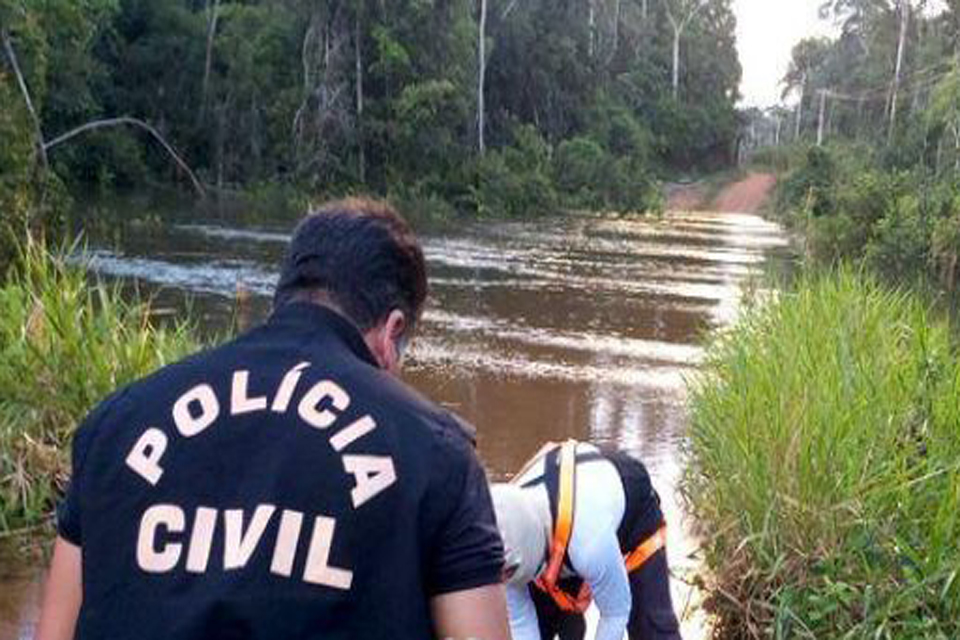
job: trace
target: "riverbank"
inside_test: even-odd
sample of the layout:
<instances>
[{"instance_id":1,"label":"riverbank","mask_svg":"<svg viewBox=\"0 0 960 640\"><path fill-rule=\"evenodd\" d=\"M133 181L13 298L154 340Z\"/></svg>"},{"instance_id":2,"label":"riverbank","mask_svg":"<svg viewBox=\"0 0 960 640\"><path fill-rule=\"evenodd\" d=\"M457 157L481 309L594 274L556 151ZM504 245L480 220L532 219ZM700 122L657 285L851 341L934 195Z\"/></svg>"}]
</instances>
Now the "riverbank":
<instances>
[{"instance_id":1,"label":"riverbank","mask_svg":"<svg viewBox=\"0 0 960 640\"><path fill-rule=\"evenodd\" d=\"M20 255L6 282L0 284L0 538L46 528L54 502L63 489L70 473L69 444L78 421L99 401L116 388L196 349L192 326L182 322L162 327L152 323L150 306L137 296L122 296L119 287L89 281L84 265L73 265L30 238L21 245Z\"/></svg>"},{"instance_id":2,"label":"riverbank","mask_svg":"<svg viewBox=\"0 0 960 640\"><path fill-rule=\"evenodd\" d=\"M844 268L832 273L805 276L772 302L750 308L732 329L715 340L691 396L690 465L685 476L685 490L703 532L707 563L714 572L709 589L720 638L954 638L960 636L960 586L955 582L960 556L960 412L955 401L960 393L960 368L949 326L911 293L892 291L865 275Z\"/></svg>"},{"instance_id":3,"label":"riverbank","mask_svg":"<svg viewBox=\"0 0 960 640\"><path fill-rule=\"evenodd\" d=\"M690 464L684 477L684 491L701 530L709 573L707 589L718 638L954 638L960 636L960 592L957 585L960 483L960 413L956 408L959 374L956 335L942 309L933 305L926 289L895 288L891 282L916 282L931 264L925 259L906 261L911 251L922 252L923 239L905 245L902 234L914 237L901 217L917 202L896 194L907 185L896 182L884 186L879 174L845 178L820 165L824 151L812 150L781 178L777 196L778 214L801 236L807 257L795 282L782 286L777 296L749 306L732 330L715 333L701 375L694 379L691 393ZM842 259L859 259L859 267L829 266ZM840 246L857 232L860 244Z\"/></svg>"}]
</instances>

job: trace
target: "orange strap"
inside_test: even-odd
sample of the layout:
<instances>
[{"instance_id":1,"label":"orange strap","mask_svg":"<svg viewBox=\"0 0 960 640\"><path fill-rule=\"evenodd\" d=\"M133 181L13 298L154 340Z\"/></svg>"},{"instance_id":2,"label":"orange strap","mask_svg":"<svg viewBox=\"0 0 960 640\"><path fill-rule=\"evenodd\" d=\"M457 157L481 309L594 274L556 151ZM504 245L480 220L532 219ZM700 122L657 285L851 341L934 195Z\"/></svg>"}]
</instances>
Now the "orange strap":
<instances>
[{"instance_id":1,"label":"orange strap","mask_svg":"<svg viewBox=\"0 0 960 640\"><path fill-rule=\"evenodd\" d=\"M560 573L572 533L574 518L576 463L576 441L569 440L560 445L559 460L559 477L557 503L557 515L550 547L548 565L535 583L541 590L550 595L559 607L564 611L582 613L588 608L593 596L586 582L575 596L558 587ZM550 449L541 449L542 454Z\"/></svg>"},{"instance_id":2,"label":"orange strap","mask_svg":"<svg viewBox=\"0 0 960 640\"><path fill-rule=\"evenodd\" d=\"M584 613L589 607L592 601L592 594L588 585L584 582L576 596L565 591L556 585L549 587L538 580L535 585L550 596L561 610L572 613Z\"/></svg>"},{"instance_id":3,"label":"orange strap","mask_svg":"<svg viewBox=\"0 0 960 640\"><path fill-rule=\"evenodd\" d=\"M536 585L551 597L560 609L573 613L584 613L592 601L592 595L588 585L584 582L577 594L571 594L558 587L556 583L549 584L542 577L536 581ZM666 546L666 525L664 525L624 557L627 574L638 571L653 555Z\"/></svg>"},{"instance_id":4,"label":"orange strap","mask_svg":"<svg viewBox=\"0 0 960 640\"><path fill-rule=\"evenodd\" d=\"M559 487L556 519L553 538L550 547L548 564L542 577L546 583L554 585L558 582L560 573L572 533L575 496L575 466L576 441L569 440L560 445L559 462Z\"/></svg>"},{"instance_id":5,"label":"orange strap","mask_svg":"<svg viewBox=\"0 0 960 640\"><path fill-rule=\"evenodd\" d=\"M631 573L639 569L658 551L665 548L667 528L665 523L658 530L625 556L625 561L627 573Z\"/></svg>"}]
</instances>

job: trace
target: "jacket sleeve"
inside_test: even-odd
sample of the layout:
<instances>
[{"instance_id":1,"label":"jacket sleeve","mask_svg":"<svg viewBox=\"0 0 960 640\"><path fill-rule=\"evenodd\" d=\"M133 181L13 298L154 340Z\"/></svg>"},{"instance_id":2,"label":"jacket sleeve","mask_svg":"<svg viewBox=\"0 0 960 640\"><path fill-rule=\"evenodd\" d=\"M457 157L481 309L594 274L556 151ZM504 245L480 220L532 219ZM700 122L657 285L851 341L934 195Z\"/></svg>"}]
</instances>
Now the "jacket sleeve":
<instances>
[{"instance_id":1,"label":"jacket sleeve","mask_svg":"<svg viewBox=\"0 0 960 640\"><path fill-rule=\"evenodd\" d=\"M102 424L126 394L126 390L121 390L105 400L92 410L77 428L73 436L71 448L71 476L64 495L56 509L56 523L57 533L60 537L77 546L82 546L81 507L82 485L85 463L95 435L102 429Z\"/></svg>"},{"instance_id":2,"label":"jacket sleeve","mask_svg":"<svg viewBox=\"0 0 960 640\"><path fill-rule=\"evenodd\" d=\"M431 596L501 583L504 552L485 474L470 443L460 434L447 440L441 452L434 459L432 490L424 506L431 514L427 519L436 523L430 543L427 588Z\"/></svg>"}]
</instances>

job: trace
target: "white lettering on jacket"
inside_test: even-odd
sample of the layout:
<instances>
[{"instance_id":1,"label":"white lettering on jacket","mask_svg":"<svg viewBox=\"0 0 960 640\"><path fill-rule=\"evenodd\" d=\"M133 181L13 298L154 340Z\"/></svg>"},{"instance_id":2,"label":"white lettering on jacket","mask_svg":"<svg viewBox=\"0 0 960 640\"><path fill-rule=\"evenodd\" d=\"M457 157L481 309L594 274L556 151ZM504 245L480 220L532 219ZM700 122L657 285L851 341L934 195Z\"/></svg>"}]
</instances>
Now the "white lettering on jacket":
<instances>
[{"instance_id":1,"label":"white lettering on jacket","mask_svg":"<svg viewBox=\"0 0 960 640\"><path fill-rule=\"evenodd\" d=\"M377 423L370 414L363 415L341 427L337 424L352 402L349 393L334 380L323 379L314 383L296 403L298 416L305 424L318 430L331 432L329 443L333 450L342 454L344 472L354 477L354 488L350 491L353 507L358 508L396 482L396 472L392 458L381 456L343 453L377 429ZM200 383L187 390L175 401L171 412L175 429L166 431L153 427L146 429L129 451L125 461L129 468L151 485L157 486L164 474L162 460L177 434L185 438L193 438L214 427L221 416L221 401L210 384ZM272 400L266 395L251 395L249 369L235 370L229 378L229 407L231 416L263 412L286 413L292 405L303 374L312 365L308 362L301 362L287 371L278 384Z\"/></svg>"},{"instance_id":2,"label":"white lettering on jacket","mask_svg":"<svg viewBox=\"0 0 960 640\"><path fill-rule=\"evenodd\" d=\"M392 459L385 456L347 455L342 458L345 471L355 476L355 486L350 493L354 508L358 508L394 483L396 476Z\"/></svg>"},{"instance_id":3,"label":"white lettering on jacket","mask_svg":"<svg viewBox=\"0 0 960 640\"><path fill-rule=\"evenodd\" d=\"M192 522L188 523L185 511L176 505L158 504L148 508L141 517L137 548L137 564L146 573L161 574L172 572L178 568L184 555L183 538L189 538L184 566L187 572L202 574L210 570L211 548L217 536L221 535L224 552L221 569L227 571L244 568L256 552L270 547L265 535L277 513L275 505L258 505L253 510L235 509L218 510L210 507L196 508ZM276 536L272 546L271 573L285 577L293 576L298 555L305 553L300 579L307 583L340 590L349 590L352 583L353 571L331 564L331 557L335 544L336 519L323 515L315 515L311 535L305 546L300 543L304 513L284 509L280 513ZM189 524L189 536L182 536L187 530Z\"/></svg>"},{"instance_id":4,"label":"white lettering on jacket","mask_svg":"<svg viewBox=\"0 0 960 640\"><path fill-rule=\"evenodd\" d=\"M165 530L167 534L183 532L185 519L183 510L174 505L160 504L151 507L145 511L141 519L137 548L137 561L141 569L149 573L162 573L172 570L177 564L181 556L182 545L168 540L165 542L161 540L161 529Z\"/></svg>"},{"instance_id":5,"label":"white lettering on jacket","mask_svg":"<svg viewBox=\"0 0 960 640\"><path fill-rule=\"evenodd\" d=\"M338 384L329 380L323 380L314 385L301 400L298 411L302 420L319 429L327 429L335 423L340 413L347 409L350 404L350 397Z\"/></svg>"},{"instance_id":6,"label":"white lettering on jacket","mask_svg":"<svg viewBox=\"0 0 960 640\"><path fill-rule=\"evenodd\" d=\"M250 397L248 388L250 372L246 370L241 370L234 373L232 381L231 400L231 415L238 415L252 412L265 410L267 406L267 400L266 396Z\"/></svg>"},{"instance_id":7,"label":"white lettering on jacket","mask_svg":"<svg viewBox=\"0 0 960 640\"><path fill-rule=\"evenodd\" d=\"M241 368L218 382L216 388L226 390L230 397L218 398L214 385L202 382L191 387L176 399L171 410L172 424L147 427L129 450L124 462L128 468L152 487L159 486L167 471L163 463L172 448L215 428L228 407L230 416L264 413L283 414L295 409L301 425L313 433L325 433L331 448L341 459L343 473L351 477L350 502L355 510L365 506L398 481L393 458L357 451L365 438L377 430L377 422L371 415L352 410L349 420L344 417L353 404L350 394L338 382L328 379L313 380L309 386L299 384L312 363L302 361L285 372L276 384L259 378L251 390L251 370ZM298 575L305 583L338 590L350 590L353 572L331 561L337 554L335 538L338 522L334 517L279 508L272 504L223 509L200 505L186 510L177 505L164 503L151 506L142 513L136 544L136 562L142 571L152 574L164 574L178 570L200 575L218 569L225 571L248 570L258 553L270 553L269 572L288 579ZM222 548L222 558L216 558L211 551Z\"/></svg>"},{"instance_id":8,"label":"white lettering on jacket","mask_svg":"<svg viewBox=\"0 0 960 640\"><path fill-rule=\"evenodd\" d=\"M219 403L213 390L208 384L201 384L194 387L181 396L174 405L172 413L178 431L185 437L192 437L197 435L214 423L219 416L220 408ZM199 412L195 414L192 410L192 406L197 406Z\"/></svg>"},{"instance_id":9,"label":"white lettering on jacket","mask_svg":"<svg viewBox=\"0 0 960 640\"><path fill-rule=\"evenodd\" d=\"M161 430L154 428L148 428L136 442L126 458L127 465L152 485L156 485L164 473L159 463L166 449L168 441L167 437Z\"/></svg>"}]
</instances>

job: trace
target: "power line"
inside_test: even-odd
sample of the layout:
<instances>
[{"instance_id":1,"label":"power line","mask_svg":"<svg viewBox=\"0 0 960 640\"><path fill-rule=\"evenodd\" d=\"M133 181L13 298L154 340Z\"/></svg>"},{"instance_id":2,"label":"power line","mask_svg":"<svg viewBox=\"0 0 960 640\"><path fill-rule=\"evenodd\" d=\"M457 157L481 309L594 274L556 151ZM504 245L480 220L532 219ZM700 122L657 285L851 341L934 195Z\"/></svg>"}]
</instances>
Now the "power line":
<instances>
[{"instance_id":1,"label":"power line","mask_svg":"<svg viewBox=\"0 0 960 640\"><path fill-rule=\"evenodd\" d=\"M932 84L940 81L954 71L954 69L942 70L947 63L939 62L911 72L900 80L902 94L909 95L914 92L928 88ZM881 84L870 88L866 88L856 93L840 93L827 88L833 98L841 100L856 102L868 102L889 99L889 94L891 90L891 81L885 81ZM920 86L915 86L908 90L902 88L918 82Z\"/></svg>"},{"instance_id":2,"label":"power line","mask_svg":"<svg viewBox=\"0 0 960 640\"><path fill-rule=\"evenodd\" d=\"M890 85L888 84L884 87L864 91L857 94L842 93L831 89L824 89L830 98L842 101L855 102L859 103L864 102L874 102L889 99ZM954 71L948 71L928 78L908 88L901 87L900 96L910 96L924 91L935 85L952 73ZM902 82L902 84L910 84Z\"/></svg>"}]
</instances>

